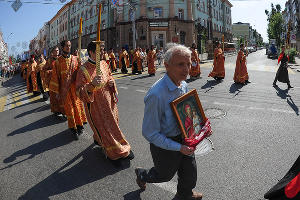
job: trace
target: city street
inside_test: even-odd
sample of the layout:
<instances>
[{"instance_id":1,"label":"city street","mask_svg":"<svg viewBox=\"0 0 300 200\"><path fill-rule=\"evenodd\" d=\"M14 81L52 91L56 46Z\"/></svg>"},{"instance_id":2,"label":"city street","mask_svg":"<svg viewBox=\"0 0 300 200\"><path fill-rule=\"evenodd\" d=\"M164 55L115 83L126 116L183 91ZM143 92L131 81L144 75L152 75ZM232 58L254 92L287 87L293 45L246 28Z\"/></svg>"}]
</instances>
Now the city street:
<instances>
[{"instance_id":1,"label":"city street","mask_svg":"<svg viewBox=\"0 0 300 200\"><path fill-rule=\"evenodd\" d=\"M6 81L0 89L0 122L1 126L0 137L0 172L1 176L0 189L0 199L7 200L24 199L29 200L58 199L72 200L70 199L132 200L173 199L176 193L177 175L169 182L158 184L147 184L146 191L141 191L136 183L135 167L151 168L153 165L148 143L142 135L142 125L144 110L144 97L151 85L165 74L164 67L159 67L155 77L149 77L147 71L140 75L129 75L115 74L119 94L118 98L119 118L120 127L131 145L135 158L130 164L123 161L123 168L115 168L103 155L100 148L93 143L92 132L87 124L83 134L77 142L67 128L67 121L51 115L49 102L42 101L41 96L35 97L27 93L25 83L18 74L11 79ZM295 69L289 69L289 73L291 84L294 88L287 91L287 84L278 83L279 88L273 88L272 84L278 67L277 60L267 59L264 48L249 55L247 62L250 84L243 86L233 83L233 76L235 67L236 55L225 58L226 78L221 82L216 82L213 78L207 77L212 68L212 62L205 62L200 65L201 71L201 78L194 81L189 81L189 89L196 89L207 117L211 120L213 134L210 138L214 145L214 151L202 156L196 154L198 173L196 190L204 194L203 200L262 200L264 194L284 176L299 155L300 149L300 139L299 135L300 125L299 109L300 103L300 73Z\"/></svg>"}]
</instances>

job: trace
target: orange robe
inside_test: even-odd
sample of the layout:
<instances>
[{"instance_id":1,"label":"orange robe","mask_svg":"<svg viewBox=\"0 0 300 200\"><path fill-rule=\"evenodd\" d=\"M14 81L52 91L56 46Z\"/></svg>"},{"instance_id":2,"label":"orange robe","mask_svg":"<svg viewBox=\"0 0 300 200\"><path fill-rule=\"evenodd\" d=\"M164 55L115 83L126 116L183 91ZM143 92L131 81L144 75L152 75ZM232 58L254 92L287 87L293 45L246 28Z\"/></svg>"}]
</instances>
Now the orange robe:
<instances>
[{"instance_id":1,"label":"orange robe","mask_svg":"<svg viewBox=\"0 0 300 200\"><path fill-rule=\"evenodd\" d=\"M59 94L61 103L63 104L64 108L65 115L67 116L68 122L68 128L76 128L76 126L83 126L83 123L87 122L82 102L76 95L75 83L77 68L78 70L78 60L76 56L70 55L70 57L66 58L62 56L59 57L55 63L55 66L52 71L52 75L50 83L50 91L55 92L53 93Z\"/></svg>"},{"instance_id":2,"label":"orange robe","mask_svg":"<svg viewBox=\"0 0 300 200\"><path fill-rule=\"evenodd\" d=\"M246 56L242 50L241 49L238 53L237 59L236 62L236 66L233 80L237 83L245 83L249 78L246 65Z\"/></svg>"},{"instance_id":3,"label":"orange robe","mask_svg":"<svg viewBox=\"0 0 300 200\"><path fill-rule=\"evenodd\" d=\"M46 79L45 75L44 68L47 62L45 61L47 60L43 60L43 62L38 64L38 65L37 69L39 70L42 84L43 89L45 92L49 91L48 87L46 83Z\"/></svg>"},{"instance_id":4,"label":"orange robe","mask_svg":"<svg viewBox=\"0 0 300 200\"><path fill-rule=\"evenodd\" d=\"M27 66L27 62L25 62L21 64L21 71L23 79L26 80L26 74ZM26 69L26 70L25 71L25 69Z\"/></svg>"},{"instance_id":5,"label":"orange robe","mask_svg":"<svg viewBox=\"0 0 300 200\"><path fill-rule=\"evenodd\" d=\"M37 82L37 78L36 71L37 63L34 61L33 63L29 62L29 64L27 66L27 92L29 93L33 92L37 92L39 91Z\"/></svg>"},{"instance_id":6,"label":"orange robe","mask_svg":"<svg viewBox=\"0 0 300 200\"><path fill-rule=\"evenodd\" d=\"M208 76L209 77L215 77L224 78L225 76L225 69L224 67L225 57L221 48L216 48L214 52L214 56L213 69Z\"/></svg>"},{"instance_id":7,"label":"orange robe","mask_svg":"<svg viewBox=\"0 0 300 200\"><path fill-rule=\"evenodd\" d=\"M133 63L136 62L137 64L137 72L141 72L142 70L142 60L141 56L140 51L136 51L133 55L132 63L132 72L134 72L134 65Z\"/></svg>"},{"instance_id":8,"label":"orange robe","mask_svg":"<svg viewBox=\"0 0 300 200\"><path fill-rule=\"evenodd\" d=\"M148 69L148 73L151 74L155 74L156 70L154 62L155 62L156 58L156 54L155 50L149 50L149 51L147 55Z\"/></svg>"},{"instance_id":9,"label":"orange robe","mask_svg":"<svg viewBox=\"0 0 300 200\"><path fill-rule=\"evenodd\" d=\"M120 53L119 60L119 68L122 68L122 58L124 58L125 62L126 68L129 68L130 67L129 56L126 50L125 51Z\"/></svg>"},{"instance_id":10,"label":"orange robe","mask_svg":"<svg viewBox=\"0 0 300 200\"><path fill-rule=\"evenodd\" d=\"M110 64L112 71L113 71L117 70L116 59L115 55L113 52L109 54Z\"/></svg>"},{"instance_id":11,"label":"orange robe","mask_svg":"<svg viewBox=\"0 0 300 200\"><path fill-rule=\"evenodd\" d=\"M50 100L50 104L51 112L54 113L60 113L64 114L64 106L60 103L56 93L52 91L49 91ZM55 66L56 59L50 58L49 58L43 70L44 71L45 79L45 83L47 88L49 88L50 83L52 75L52 71Z\"/></svg>"},{"instance_id":12,"label":"orange robe","mask_svg":"<svg viewBox=\"0 0 300 200\"><path fill-rule=\"evenodd\" d=\"M198 54L198 52L196 50L192 49L190 50L192 51L191 58L192 64L191 68L190 73L189 73L191 77L196 77L200 75L201 74L200 67L200 60Z\"/></svg>"},{"instance_id":13,"label":"orange robe","mask_svg":"<svg viewBox=\"0 0 300 200\"><path fill-rule=\"evenodd\" d=\"M88 121L94 133L93 137L102 147L105 151L106 155L113 160L126 157L129 155L131 148L120 128L118 124L118 112L117 103L115 97L117 93L116 87L111 88L108 84L108 81L113 79L112 75L105 61L101 61L100 67L102 72L102 87L95 88L93 92L88 92L87 85L93 80L96 75L96 65L91 63L88 61L79 69L76 80L76 92L80 99L84 102L85 110L87 114Z\"/></svg>"}]
</instances>

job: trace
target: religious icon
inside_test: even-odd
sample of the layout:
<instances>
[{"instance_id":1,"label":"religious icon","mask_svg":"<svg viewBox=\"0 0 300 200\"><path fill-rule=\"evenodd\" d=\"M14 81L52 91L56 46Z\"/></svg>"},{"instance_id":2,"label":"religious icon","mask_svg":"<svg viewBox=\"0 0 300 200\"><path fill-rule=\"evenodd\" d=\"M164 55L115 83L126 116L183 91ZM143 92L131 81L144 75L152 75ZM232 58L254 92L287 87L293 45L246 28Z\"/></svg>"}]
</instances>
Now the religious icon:
<instances>
[{"instance_id":1,"label":"religious icon","mask_svg":"<svg viewBox=\"0 0 300 200\"><path fill-rule=\"evenodd\" d=\"M199 98L197 94L197 91L195 89L191 91L171 102L171 106L172 108L184 138L188 138L192 139L201 134L201 130L205 124L205 123L207 119L205 115Z\"/></svg>"}]
</instances>

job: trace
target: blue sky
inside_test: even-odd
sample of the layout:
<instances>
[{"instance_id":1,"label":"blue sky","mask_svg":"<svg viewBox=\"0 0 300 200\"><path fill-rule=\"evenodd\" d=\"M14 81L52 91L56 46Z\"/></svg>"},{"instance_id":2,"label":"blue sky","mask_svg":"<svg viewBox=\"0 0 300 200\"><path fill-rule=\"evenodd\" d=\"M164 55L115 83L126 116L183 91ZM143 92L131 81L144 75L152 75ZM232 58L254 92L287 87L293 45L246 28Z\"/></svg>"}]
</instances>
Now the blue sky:
<instances>
[{"instance_id":1,"label":"blue sky","mask_svg":"<svg viewBox=\"0 0 300 200\"><path fill-rule=\"evenodd\" d=\"M4 39L9 45L9 54L13 53L11 47L15 46L16 52L21 52L28 49L29 41L35 37L42 26L53 17L62 6L59 0L21 0L23 3L22 7L16 12L12 9L10 0L0 0L0 28L4 35ZM232 22L248 22L261 34L266 42L268 40L266 31L267 27L267 18L264 12L265 9L270 10L270 6L272 1L275 5L279 3L284 9L285 0L228 0L233 4L232 13ZM38 3L24 3L29 1L34 2L50 2L50 5ZM22 48L23 44L27 44L25 49ZM68 0L64 3L70 2Z\"/></svg>"},{"instance_id":2,"label":"blue sky","mask_svg":"<svg viewBox=\"0 0 300 200\"><path fill-rule=\"evenodd\" d=\"M9 47L9 54L13 53L12 52L10 47L15 46L17 52L23 52L22 44L26 42L27 46L26 50L28 49L29 41L35 37L42 26L46 22L50 20L57 12L62 6L59 0L21 0L21 2L51 2L54 4L29 3L23 3L22 7L16 12L12 9L11 5L12 3L7 0L0 0L0 28L3 33L4 40L8 43ZM64 3L69 2L68 0Z\"/></svg>"}]
</instances>

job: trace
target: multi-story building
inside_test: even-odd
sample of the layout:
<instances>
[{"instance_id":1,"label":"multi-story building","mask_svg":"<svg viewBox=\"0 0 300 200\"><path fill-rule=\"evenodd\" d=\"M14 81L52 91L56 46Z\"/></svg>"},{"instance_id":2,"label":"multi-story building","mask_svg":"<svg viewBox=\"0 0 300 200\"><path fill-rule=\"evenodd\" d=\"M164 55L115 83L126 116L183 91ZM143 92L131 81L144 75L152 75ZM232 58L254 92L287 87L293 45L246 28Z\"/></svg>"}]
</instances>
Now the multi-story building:
<instances>
[{"instance_id":1,"label":"multi-story building","mask_svg":"<svg viewBox=\"0 0 300 200\"><path fill-rule=\"evenodd\" d=\"M284 21L284 32L282 35L282 39L286 40L289 27L290 27L290 36L294 35L295 37L296 35L296 41L294 38L290 38L289 44L290 42L291 46L291 47L296 48L299 52L300 48L300 22L299 24L300 18L300 11L299 13L300 5L300 1L298 0L288 0L287 2L286 0L285 8L282 14Z\"/></svg>"},{"instance_id":2,"label":"multi-story building","mask_svg":"<svg viewBox=\"0 0 300 200\"><path fill-rule=\"evenodd\" d=\"M135 20L136 35L137 41L137 46L146 47L150 46L151 44L160 47L165 47L166 42L176 42L190 46L192 43L197 42L197 31L194 25L199 24L205 28L208 27L211 21L212 39L217 40L221 40L222 34L226 34L227 41L231 39L231 10L232 4L227 0L211 0L210 2L207 0L184 0L174 0L146 1L148 0L135 1L131 0L126 4L124 3L119 5L119 11L116 25L117 45L133 47L133 36L134 32L132 30L134 18Z\"/></svg>"},{"instance_id":3,"label":"multi-story building","mask_svg":"<svg viewBox=\"0 0 300 200\"><path fill-rule=\"evenodd\" d=\"M3 38L3 34L0 30L0 67L4 66L8 64L8 47Z\"/></svg>"},{"instance_id":4,"label":"multi-story building","mask_svg":"<svg viewBox=\"0 0 300 200\"><path fill-rule=\"evenodd\" d=\"M49 49L58 44L63 40L68 39L72 41L72 52L78 48L78 32L80 19L82 16L83 22L82 48L86 48L88 43L96 39L98 17L98 4L102 2L101 31L101 40L106 41L106 48L133 48L134 46L147 47L154 45L158 47L165 47L166 43L173 42L184 44L188 46L199 41L214 40L221 40L223 34L226 41L232 41L232 27L231 10L232 4L227 0L138 0L118 0L114 6L112 0L90 0L86 1L78 0L73 0L61 8L53 18L48 22L49 26Z\"/></svg>"},{"instance_id":5,"label":"multi-story building","mask_svg":"<svg viewBox=\"0 0 300 200\"><path fill-rule=\"evenodd\" d=\"M49 41L49 48L53 48L54 46L59 45L60 42L64 40L69 39L69 8L71 4L73 1L64 5L57 13L48 23L49 23L50 40Z\"/></svg>"}]
</instances>

